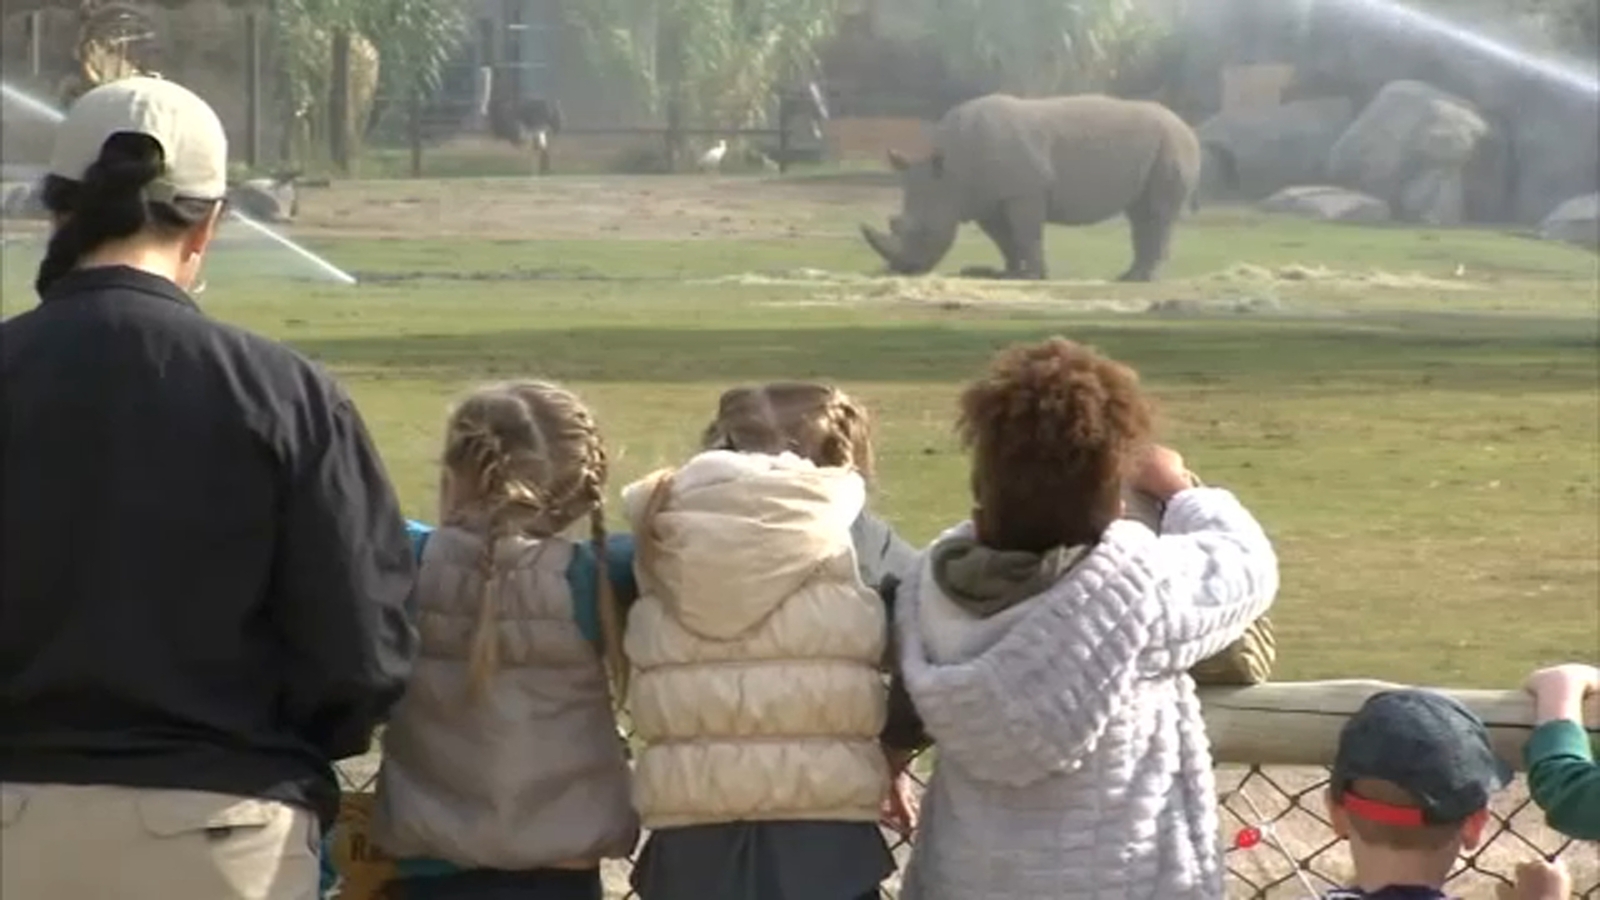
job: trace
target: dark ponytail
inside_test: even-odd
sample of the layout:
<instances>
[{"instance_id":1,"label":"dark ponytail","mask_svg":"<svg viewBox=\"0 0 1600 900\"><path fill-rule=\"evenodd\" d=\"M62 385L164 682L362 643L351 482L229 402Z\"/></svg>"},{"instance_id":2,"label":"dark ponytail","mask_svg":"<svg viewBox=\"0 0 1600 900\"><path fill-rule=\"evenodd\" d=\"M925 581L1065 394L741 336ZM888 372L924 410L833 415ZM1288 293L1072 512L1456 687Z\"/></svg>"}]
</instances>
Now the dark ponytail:
<instances>
[{"instance_id":1,"label":"dark ponytail","mask_svg":"<svg viewBox=\"0 0 1600 900\"><path fill-rule=\"evenodd\" d=\"M216 202L181 198L170 203L147 200L143 190L163 173L164 161L160 145L148 135L126 132L114 134L106 140L96 161L87 168L81 181L48 174L43 185L41 201L47 210L63 219L53 234L38 271L34 287L41 295L80 263L82 257L108 243L152 229L174 237L204 221Z\"/></svg>"}]
</instances>

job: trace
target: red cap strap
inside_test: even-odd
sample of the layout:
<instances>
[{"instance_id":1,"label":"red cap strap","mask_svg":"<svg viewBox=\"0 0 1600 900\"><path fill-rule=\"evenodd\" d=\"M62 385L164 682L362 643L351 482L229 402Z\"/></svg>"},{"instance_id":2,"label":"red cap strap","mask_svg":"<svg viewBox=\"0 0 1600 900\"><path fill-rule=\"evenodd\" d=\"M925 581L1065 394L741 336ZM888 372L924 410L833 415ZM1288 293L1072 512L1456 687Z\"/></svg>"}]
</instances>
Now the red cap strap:
<instances>
[{"instance_id":1,"label":"red cap strap","mask_svg":"<svg viewBox=\"0 0 1600 900\"><path fill-rule=\"evenodd\" d=\"M1341 805L1350 813L1364 819L1383 824L1402 827L1423 827L1427 824L1421 809L1397 806L1361 797L1347 790L1341 801Z\"/></svg>"}]
</instances>

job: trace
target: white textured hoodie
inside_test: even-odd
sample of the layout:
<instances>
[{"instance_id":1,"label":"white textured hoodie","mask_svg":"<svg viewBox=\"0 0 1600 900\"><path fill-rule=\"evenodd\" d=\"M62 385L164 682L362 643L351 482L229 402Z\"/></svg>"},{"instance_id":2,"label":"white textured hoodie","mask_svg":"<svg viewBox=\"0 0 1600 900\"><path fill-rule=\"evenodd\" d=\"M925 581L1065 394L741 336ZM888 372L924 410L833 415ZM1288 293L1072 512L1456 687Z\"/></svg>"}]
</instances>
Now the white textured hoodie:
<instances>
[{"instance_id":1,"label":"white textured hoodie","mask_svg":"<svg viewBox=\"0 0 1600 900\"><path fill-rule=\"evenodd\" d=\"M905 876L902 900L1179 900L1223 897L1216 800L1209 746L1189 669L1239 637L1270 606L1278 587L1277 557L1254 517L1225 489L1197 488L1181 492L1166 509L1160 538L1142 523L1120 521L1050 589L988 618L976 618L944 595L932 577L928 553L903 591L896 614L904 682L938 750L936 769L924 802L921 831ZM971 536L966 522L945 534Z\"/></svg>"}]
</instances>

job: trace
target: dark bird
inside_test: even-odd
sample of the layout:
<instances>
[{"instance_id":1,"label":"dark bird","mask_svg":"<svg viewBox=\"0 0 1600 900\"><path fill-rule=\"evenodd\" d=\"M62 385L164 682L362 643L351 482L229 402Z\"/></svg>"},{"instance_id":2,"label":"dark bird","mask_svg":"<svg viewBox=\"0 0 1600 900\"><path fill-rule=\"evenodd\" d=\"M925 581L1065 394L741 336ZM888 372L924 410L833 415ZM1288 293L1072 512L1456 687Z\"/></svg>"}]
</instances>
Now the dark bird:
<instances>
[{"instance_id":1,"label":"dark bird","mask_svg":"<svg viewBox=\"0 0 1600 900\"><path fill-rule=\"evenodd\" d=\"M491 134L520 148L535 144L541 149L547 149L549 139L560 132L562 121L562 114L559 102L553 99L535 98L518 102L507 101L492 103L489 112L489 125Z\"/></svg>"}]
</instances>

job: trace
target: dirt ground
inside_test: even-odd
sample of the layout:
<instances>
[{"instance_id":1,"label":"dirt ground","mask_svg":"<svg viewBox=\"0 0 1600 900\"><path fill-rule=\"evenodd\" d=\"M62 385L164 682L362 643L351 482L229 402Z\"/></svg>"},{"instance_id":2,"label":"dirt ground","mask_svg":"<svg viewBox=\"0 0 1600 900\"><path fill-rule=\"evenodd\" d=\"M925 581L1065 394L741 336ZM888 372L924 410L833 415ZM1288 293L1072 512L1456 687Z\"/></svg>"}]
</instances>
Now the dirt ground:
<instances>
[{"instance_id":1,"label":"dirt ground","mask_svg":"<svg viewBox=\"0 0 1600 900\"><path fill-rule=\"evenodd\" d=\"M863 207L893 208L898 202L897 191L873 172L858 176L792 181L752 177L597 176L593 177L354 181L302 187L299 215L291 230L297 234L360 237L399 237L590 238L600 236L641 239L724 239L744 237L796 237L837 232L839 218Z\"/></svg>"}]
</instances>

